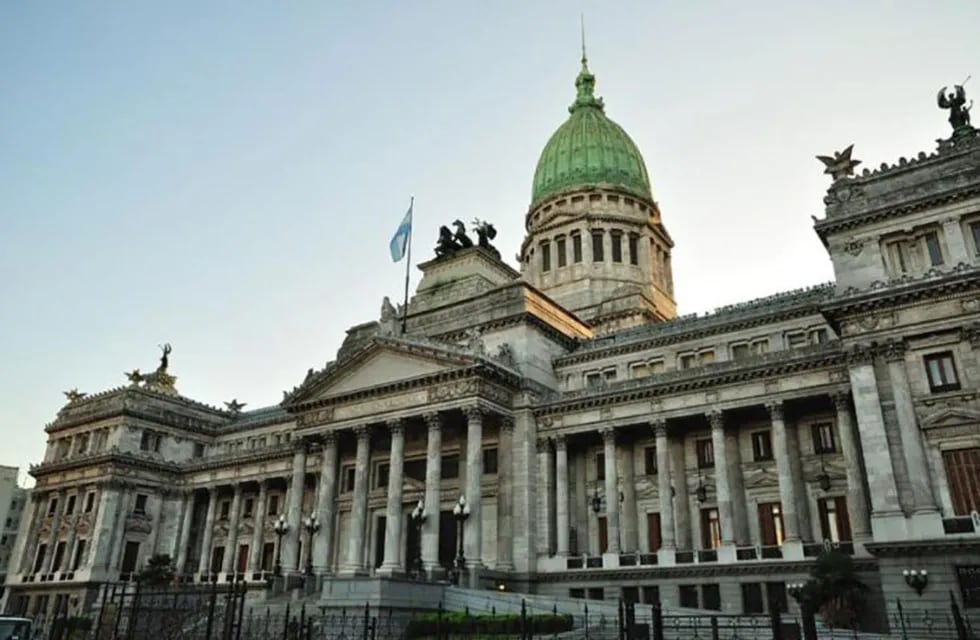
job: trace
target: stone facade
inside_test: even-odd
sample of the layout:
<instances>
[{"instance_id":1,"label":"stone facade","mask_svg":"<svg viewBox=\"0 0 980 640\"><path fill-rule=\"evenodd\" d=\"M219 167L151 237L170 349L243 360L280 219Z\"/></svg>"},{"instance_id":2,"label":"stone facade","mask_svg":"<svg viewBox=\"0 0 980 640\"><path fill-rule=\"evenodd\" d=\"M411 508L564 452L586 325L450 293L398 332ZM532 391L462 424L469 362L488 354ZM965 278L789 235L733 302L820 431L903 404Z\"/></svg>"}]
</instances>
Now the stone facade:
<instances>
[{"instance_id":1,"label":"stone facade","mask_svg":"<svg viewBox=\"0 0 980 640\"><path fill-rule=\"evenodd\" d=\"M2 466L0 470L0 576L5 578L13 551L15 546L21 518L27 499L28 491L18 485L18 475L19 469L16 467Z\"/></svg>"},{"instance_id":2,"label":"stone facade","mask_svg":"<svg viewBox=\"0 0 980 640\"><path fill-rule=\"evenodd\" d=\"M469 585L594 598L624 597L734 612L765 610L767 594L785 600L785 583L804 580L815 556L828 547L852 554L877 606L912 596L901 571L928 568L934 581L922 598L943 602L959 567L980 563L980 399L980 134L971 129L941 142L933 154L832 182L816 230L833 260L837 281L726 307L704 315L673 317L669 259L646 249L671 246L652 202L592 184L543 199L531 209L522 275L478 246L421 265L424 275L408 307L406 333L386 306L380 319L352 327L336 358L306 375L276 406L245 411L236 401L222 410L178 395L165 358L156 374L92 396L74 395L45 429L49 442L25 516L8 580L7 610L41 613L64 601L81 611L94 602L100 582L130 578L154 553L171 555L181 580L197 582L239 576L260 585L272 572L320 576L398 575L419 570L434 580L458 573ZM614 218L645 235L637 265L603 265L603 277L644 283L642 290L594 284L577 272L547 275L528 259L548 229L587 230ZM582 295L573 308L618 308L622 313L580 315L555 301Z\"/></svg>"}]
</instances>

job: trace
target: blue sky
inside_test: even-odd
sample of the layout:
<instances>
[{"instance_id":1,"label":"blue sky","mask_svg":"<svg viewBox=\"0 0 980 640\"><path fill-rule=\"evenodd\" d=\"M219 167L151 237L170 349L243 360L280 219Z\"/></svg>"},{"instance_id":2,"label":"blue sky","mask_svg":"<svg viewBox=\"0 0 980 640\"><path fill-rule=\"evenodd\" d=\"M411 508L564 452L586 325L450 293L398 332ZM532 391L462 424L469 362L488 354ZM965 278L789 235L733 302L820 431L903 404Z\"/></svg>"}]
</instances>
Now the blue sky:
<instances>
[{"instance_id":1,"label":"blue sky","mask_svg":"<svg viewBox=\"0 0 980 640\"><path fill-rule=\"evenodd\" d=\"M822 2L364 2L9 2L0 4L0 379L0 463L25 467L43 454L43 427L63 404L62 391L75 387L91 393L124 383L123 371L156 366L159 342L172 342L171 369L183 394L216 405L235 396L253 408L276 402L313 367L332 359L348 326L376 318L384 294L399 300L403 270L388 259L387 244L413 193L416 198L415 257L428 257L439 226L456 218L494 221L503 255L512 259L519 246L536 157L574 98L580 12L586 15L589 55L608 114L629 132L644 154L666 225L674 240L675 289L682 314L832 279L828 257L811 229L828 181L815 157L855 143L855 156L871 167L932 148L949 127L934 101L938 88L980 73L980 2L951 0L940 3L826 0ZM980 96L980 76L966 86Z\"/></svg>"}]
</instances>

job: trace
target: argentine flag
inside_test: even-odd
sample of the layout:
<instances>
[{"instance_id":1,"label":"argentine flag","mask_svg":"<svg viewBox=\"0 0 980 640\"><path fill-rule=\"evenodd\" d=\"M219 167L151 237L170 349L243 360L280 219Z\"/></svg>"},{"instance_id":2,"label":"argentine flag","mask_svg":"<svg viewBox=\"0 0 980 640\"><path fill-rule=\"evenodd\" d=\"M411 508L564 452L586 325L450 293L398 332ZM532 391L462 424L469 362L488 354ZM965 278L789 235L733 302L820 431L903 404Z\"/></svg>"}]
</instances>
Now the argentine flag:
<instances>
[{"instance_id":1,"label":"argentine flag","mask_svg":"<svg viewBox=\"0 0 980 640\"><path fill-rule=\"evenodd\" d=\"M401 222L391 240L389 246L391 257L394 262L400 261L405 255L412 231L413 201Z\"/></svg>"}]
</instances>

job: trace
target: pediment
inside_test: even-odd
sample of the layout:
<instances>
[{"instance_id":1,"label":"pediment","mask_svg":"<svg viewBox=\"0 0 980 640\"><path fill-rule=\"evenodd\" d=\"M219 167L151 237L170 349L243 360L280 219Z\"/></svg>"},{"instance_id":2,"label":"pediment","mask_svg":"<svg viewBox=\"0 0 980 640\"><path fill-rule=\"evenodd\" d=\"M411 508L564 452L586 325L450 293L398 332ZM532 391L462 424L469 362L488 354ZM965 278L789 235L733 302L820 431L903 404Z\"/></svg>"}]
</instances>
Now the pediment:
<instances>
[{"instance_id":1,"label":"pediment","mask_svg":"<svg viewBox=\"0 0 980 640\"><path fill-rule=\"evenodd\" d=\"M340 396L434 375L471 365L479 361L475 356L458 352L447 344L445 349L424 345L415 345L389 338L378 339L368 347L336 363L326 371L307 382L291 400L291 404L298 404Z\"/></svg>"},{"instance_id":2,"label":"pediment","mask_svg":"<svg viewBox=\"0 0 980 640\"><path fill-rule=\"evenodd\" d=\"M980 423L980 412L968 409L960 408L945 408L926 416L921 421L922 429L929 429Z\"/></svg>"}]
</instances>

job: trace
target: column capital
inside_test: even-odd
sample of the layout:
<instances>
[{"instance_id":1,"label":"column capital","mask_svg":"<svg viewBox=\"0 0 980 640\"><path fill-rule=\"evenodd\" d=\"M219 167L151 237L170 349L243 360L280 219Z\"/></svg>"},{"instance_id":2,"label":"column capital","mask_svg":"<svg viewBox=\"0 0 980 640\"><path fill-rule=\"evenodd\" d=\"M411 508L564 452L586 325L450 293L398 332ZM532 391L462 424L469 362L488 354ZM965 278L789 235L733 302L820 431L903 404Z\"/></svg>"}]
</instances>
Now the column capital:
<instances>
[{"instance_id":1,"label":"column capital","mask_svg":"<svg viewBox=\"0 0 980 640\"><path fill-rule=\"evenodd\" d=\"M842 391L831 392L831 399L835 407L838 412L844 411L848 411L850 406L850 395L849 391L840 390Z\"/></svg>"},{"instance_id":2,"label":"column capital","mask_svg":"<svg viewBox=\"0 0 980 640\"><path fill-rule=\"evenodd\" d=\"M900 341L890 341L880 347L881 352L884 356L887 362L900 362L904 360L906 345Z\"/></svg>"},{"instance_id":3,"label":"column capital","mask_svg":"<svg viewBox=\"0 0 980 640\"><path fill-rule=\"evenodd\" d=\"M536 449L538 453L548 453L550 449L550 444L548 438L541 437L536 440Z\"/></svg>"},{"instance_id":4,"label":"column capital","mask_svg":"<svg viewBox=\"0 0 980 640\"><path fill-rule=\"evenodd\" d=\"M667 429L666 420L662 419L652 420L649 424L656 438L665 437L667 434L666 427Z\"/></svg>"},{"instance_id":5,"label":"column capital","mask_svg":"<svg viewBox=\"0 0 980 640\"><path fill-rule=\"evenodd\" d=\"M424 421L430 431L437 431L441 429L442 423L441 415L437 412L427 412L422 415Z\"/></svg>"},{"instance_id":6,"label":"column capital","mask_svg":"<svg viewBox=\"0 0 980 640\"><path fill-rule=\"evenodd\" d=\"M772 420L784 420L784 406L782 400L777 400L775 401L768 402L764 405Z\"/></svg>"},{"instance_id":7,"label":"column capital","mask_svg":"<svg viewBox=\"0 0 980 640\"><path fill-rule=\"evenodd\" d=\"M468 422L474 422L478 421L481 422L486 412L478 405L474 405L463 408L463 412Z\"/></svg>"},{"instance_id":8,"label":"column capital","mask_svg":"<svg viewBox=\"0 0 980 640\"><path fill-rule=\"evenodd\" d=\"M326 432L322 434L322 442L324 447L334 445L336 445L337 441L337 437L336 432L331 430Z\"/></svg>"},{"instance_id":9,"label":"column capital","mask_svg":"<svg viewBox=\"0 0 980 640\"><path fill-rule=\"evenodd\" d=\"M712 430L719 430L724 428L724 421L723 412L720 410L713 410L706 413L710 426Z\"/></svg>"},{"instance_id":10,"label":"column capital","mask_svg":"<svg viewBox=\"0 0 980 640\"><path fill-rule=\"evenodd\" d=\"M366 425L358 425L353 427L353 431L358 441L365 440L363 441L369 440L370 436L370 428Z\"/></svg>"},{"instance_id":11,"label":"column capital","mask_svg":"<svg viewBox=\"0 0 980 640\"><path fill-rule=\"evenodd\" d=\"M298 438L291 441L292 447L294 453L307 453L310 443L304 438Z\"/></svg>"},{"instance_id":12,"label":"column capital","mask_svg":"<svg viewBox=\"0 0 980 640\"><path fill-rule=\"evenodd\" d=\"M973 345L980 344L980 324L973 324L963 328L963 337L969 341Z\"/></svg>"},{"instance_id":13,"label":"column capital","mask_svg":"<svg viewBox=\"0 0 980 640\"><path fill-rule=\"evenodd\" d=\"M501 416L500 421L499 427L502 432L513 433L515 426L515 421L513 417L504 415L506 416Z\"/></svg>"},{"instance_id":14,"label":"column capital","mask_svg":"<svg viewBox=\"0 0 980 640\"><path fill-rule=\"evenodd\" d=\"M567 439L564 434L554 436L554 442L556 450L561 451L567 451Z\"/></svg>"},{"instance_id":15,"label":"column capital","mask_svg":"<svg viewBox=\"0 0 980 640\"><path fill-rule=\"evenodd\" d=\"M616 431L614 427L606 427L599 430L605 444L615 444Z\"/></svg>"},{"instance_id":16,"label":"column capital","mask_svg":"<svg viewBox=\"0 0 980 640\"><path fill-rule=\"evenodd\" d=\"M874 353L869 347L862 345L855 345L846 352L845 357L847 364L849 367L872 364L874 357Z\"/></svg>"},{"instance_id":17,"label":"column capital","mask_svg":"<svg viewBox=\"0 0 980 640\"><path fill-rule=\"evenodd\" d=\"M386 425L389 431L392 436L398 436L404 434L404 420L400 418L386 421Z\"/></svg>"}]
</instances>

